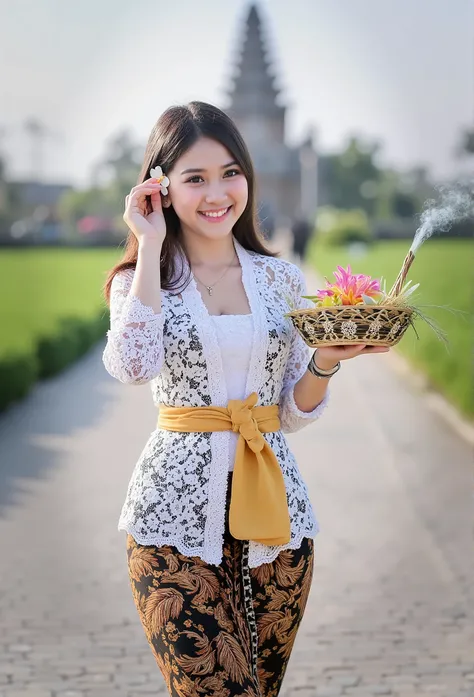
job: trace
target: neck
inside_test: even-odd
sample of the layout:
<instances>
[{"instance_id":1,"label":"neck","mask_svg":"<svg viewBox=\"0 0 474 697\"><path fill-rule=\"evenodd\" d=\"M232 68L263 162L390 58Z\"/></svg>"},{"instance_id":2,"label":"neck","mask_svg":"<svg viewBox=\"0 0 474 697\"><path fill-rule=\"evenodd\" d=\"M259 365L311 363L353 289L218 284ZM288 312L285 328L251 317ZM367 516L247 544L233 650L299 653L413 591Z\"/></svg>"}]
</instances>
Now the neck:
<instances>
[{"instance_id":1,"label":"neck","mask_svg":"<svg viewBox=\"0 0 474 697\"><path fill-rule=\"evenodd\" d=\"M209 239L198 236L194 234L190 235L183 234L183 244L189 259L191 266L195 268L203 267L210 268L219 268L226 265L229 265L236 256L236 252L234 246L232 233L231 233L220 239Z\"/></svg>"}]
</instances>

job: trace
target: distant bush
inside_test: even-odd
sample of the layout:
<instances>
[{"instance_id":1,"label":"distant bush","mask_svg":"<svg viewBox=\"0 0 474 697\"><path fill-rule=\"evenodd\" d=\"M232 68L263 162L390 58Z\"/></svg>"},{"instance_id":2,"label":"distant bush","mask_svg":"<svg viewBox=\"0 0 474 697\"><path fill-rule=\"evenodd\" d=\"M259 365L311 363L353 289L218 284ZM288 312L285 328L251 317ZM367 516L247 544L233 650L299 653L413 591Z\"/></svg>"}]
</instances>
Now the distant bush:
<instances>
[{"instance_id":1,"label":"distant bush","mask_svg":"<svg viewBox=\"0 0 474 697\"><path fill-rule=\"evenodd\" d=\"M37 360L34 354L25 352L25 354L1 356L0 361L0 411L4 410L8 405L26 396L31 388L38 378L39 369Z\"/></svg>"},{"instance_id":2,"label":"distant bush","mask_svg":"<svg viewBox=\"0 0 474 697\"><path fill-rule=\"evenodd\" d=\"M330 207L323 207L318 210L316 222L316 230L318 241L331 246L346 245L355 242L363 242L369 244L373 242L373 236L367 215L362 209L342 210Z\"/></svg>"},{"instance_id":3,"label":"distant bush","mask_svg":"<svg viewBox=\"0 0 474 697\"><path fill-rule=\"evenodd\" d=\"M58 320L56 331L39 337L36 342L36 346L29 352L25 352L18 355L11 354L0 357L0 411L4 410L8 405L26 396L31 388L37 380L53 376L63 370L87 352L95 343L103 338L109 326L109 313L102 310L97 316L91 318L73 317L63 317Z\"/></svg>"}]
</instances>

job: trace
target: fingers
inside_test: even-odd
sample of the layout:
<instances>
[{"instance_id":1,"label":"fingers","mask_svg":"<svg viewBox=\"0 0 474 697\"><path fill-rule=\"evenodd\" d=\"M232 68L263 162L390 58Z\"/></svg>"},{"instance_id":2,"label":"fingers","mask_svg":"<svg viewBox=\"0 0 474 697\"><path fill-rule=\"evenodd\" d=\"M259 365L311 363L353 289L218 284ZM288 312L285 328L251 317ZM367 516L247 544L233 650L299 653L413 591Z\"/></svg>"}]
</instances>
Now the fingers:
<instances>
[{"instance_id":1,"label":"fingers","mask_svg":"<svg viewBox=\"0 0 474 697\"><path fill-rule=\"evenodd\" d=\"M154 179L149 179L144 182L140 184L133 187L130 192L129 196L132 198L138 196L143 196L150 195L154 193L160 193L163 186Z\"/></svg>"},{"instance_id":2,"label":"fingers","mask_svg":"<svg viewBox=\"0 0 474 697\"><path fill-rule=\"evenodd\" d=\"M366 353L382 353L390 351L390 347L384 346L369 346L360 352L363 354Z\"/></svg>"},{"instance_id":3,"label":"fingers","mask_svg":"<svg viewBox=\"0 0 474 697\"><path fill-rule=\"evenodd\" d=\"M126 208L138 210L143 214L146 208L146 196L150 196L153 211L157 211L161 210L161 193L162 185L152 180L148 180L132 188L130 192L125 199L125 204Z\"/></svg>"},{"instance_id":4,"label":"fingers","mask_svg":"<svg viewBox=\"0 0 474 697\"><path fill-rule=\"evenodd\" d=\"M342 352L340 359L351 358L366 354L385 353L389 351L391 347L376 345L377 346L372 346L364 344L354 344L348 345L341 346Z\"/></svg>"},{"instance_id":5,"label":"fingers","mask_svg":"<svg viewBox=\"0 0 474 697\"><path fill-rule=\"evenodd\" d=\"M351 345L347 346L348 351L353 352L351 351L356 351L357 355L367 353L373 353L386 352L390 350L390 347L385 346L381 345L374 345L359 344L355 345Z\"/></svg>"},{"instance_id":6,"label":"fingers","mask_svg":"<svg viewBox=\"0 0 474 697\"><path fill-rule=\"evenodd\" d=\"M161 212L162 208L162 197L161 190L159 190L151 194L151 203L152 209L154 212L159 211Z\"/></svg>"},{"instance_id":7,"label":"fingers","mask_svg":"<svg viewBox=\"0 0 474 697\"><path fill-rule=\"evenodd\" d=\"M161 195L161 185L156 183L145 183L143 184L132 188L129 196L131 200L137 200L144 197L148 195L159 194Z\"/></svg>"},{"instance_id":8,"label":"fingers","mask_svg":"<svg viewBox=\"0 0 474 697\"><path fill-rule=\"evenodd\" d=\"M148 179L141 183L134 186L131 190L131 192L133 192L140 189L144 187L147 187L151 185L159 187L163 186L157 182L156 178L148 178Z\"/></svg>"}]
</instances>

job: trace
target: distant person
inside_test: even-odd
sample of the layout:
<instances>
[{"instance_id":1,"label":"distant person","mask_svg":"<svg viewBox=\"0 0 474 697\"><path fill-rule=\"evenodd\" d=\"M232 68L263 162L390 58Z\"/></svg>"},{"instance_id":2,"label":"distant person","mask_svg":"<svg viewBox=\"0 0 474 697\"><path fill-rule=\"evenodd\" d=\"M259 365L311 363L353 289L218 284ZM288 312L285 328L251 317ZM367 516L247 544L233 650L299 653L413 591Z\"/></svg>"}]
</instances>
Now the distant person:
<instances>
[{"instance_id":1,"label":"distant person","mask_svg":"<svg viewBox=\"0 0 474 697\"><path fill-rule=\"evenodd\" d=\"M292 236L292 249L293 253L298 259L298 263L305 261L307 248L308 243L312 234L312 227L306 218L298 217L293 224L291 228Z\"/></svg>"}]
</instances>

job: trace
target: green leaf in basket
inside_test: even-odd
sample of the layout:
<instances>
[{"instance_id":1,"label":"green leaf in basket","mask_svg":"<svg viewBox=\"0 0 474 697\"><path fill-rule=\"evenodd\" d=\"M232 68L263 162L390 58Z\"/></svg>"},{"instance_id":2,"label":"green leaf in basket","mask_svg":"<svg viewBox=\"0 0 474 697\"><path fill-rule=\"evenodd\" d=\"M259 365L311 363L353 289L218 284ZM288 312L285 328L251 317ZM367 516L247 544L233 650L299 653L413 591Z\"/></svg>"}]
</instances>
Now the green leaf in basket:
<instances>
[{"instance_id":1,"label":"green leaf in basket","mask_svg":"<svg viewBox=\"0 0 474 697\"><path fill-rule=\"evenodd\" d=\"M315 303L319 301L321 299L316 295L302 295L301 297L305 299L308 299Z\"/></svg>"}]
</instances>

